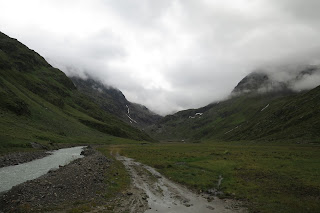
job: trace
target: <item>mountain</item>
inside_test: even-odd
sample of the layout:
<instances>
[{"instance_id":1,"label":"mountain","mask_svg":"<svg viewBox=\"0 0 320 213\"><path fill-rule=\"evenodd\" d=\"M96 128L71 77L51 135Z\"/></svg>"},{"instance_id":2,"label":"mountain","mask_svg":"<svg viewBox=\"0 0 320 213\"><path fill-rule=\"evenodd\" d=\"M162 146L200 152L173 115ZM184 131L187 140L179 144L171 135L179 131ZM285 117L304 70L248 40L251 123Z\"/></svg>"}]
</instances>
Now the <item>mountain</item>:
<instances>
[{"instance_id":1,"label":"mountain","mask_svg":"<svg viewBox=\"0 0 320 213\"><path fill-rule=\"evenodd\" d=\"M249 93L264 93L268 92L285 93L291 93L296 90L303 90L306 88L296 88L296 85L307 83L307 81L314 76L320 76L320 67L316 66L308 66L300 70L288 72L288 71L273 72L261 71L252 72L240 81L236 87L233 90L231 94L233 95L239 95Z\"/></svg>"},{"instance_id":2,"label":"mountain","mask_svg":"<svg viewBox=\"0 0 320 213\"><path fill-rule=\"evenodd\" d=\"M248 75L239 82L237 86L233 89L232 94L237 95L245 93L256 92L260 92L281 91L288 90L288 86L285 82L273 81L267 73L259 72L253 72Z\"/></svg>"},{"instance_id":3,"label":"mountain","mask_svg":"<svg viewBox=\"0 0 320 213\"><path fill-rule=\"evenodd\" d=\"M103 110L112 114L116 116L125 122L135 127L142 129L153 124L157 122L161 119L161 116L154 113L144 106L139 104L129 102L120 90L105 85L99 81L89 77L87 79L83 79L78 77L71 77L71 79L79 91L85 94Z\"/></svg>"},{"instance_id":4,"label":"mountain","mask_svg":"<svg viewBox=\"0 0 320 213\"><path fill-rule=\"evenodd\" d=\"M25 147L29 146L30 142L37 142L45 144L52 143L94 143L92 142L104 143L113 140L118 140L113 136L140 140L152 140L148 135L140 130L129 125L110 113L103 110L97 104L93 103L87 95L77 89L71 80L61 71L48 64L44 58L18 41L0 33L0 140L0 148Z\"/></svg>"},{"instance_id":5,"label":"mountain","mask_svg":"<svg viewBox=\"0 0 320 213\"><path fill-rule=\"evenodd\" d=\"M287 82L272 82L267 74L259 73L252 73L247 76L238 83L229 99L217 103L213 103L203 108L186 110L164 117L158 124L151 127L147 130L151 135L159 140L188 141L209 140L213 139L226 140L239 140L292 141L300 143L307 142L319 142L320 138L320 86L308 91L306 90L298 93L288 89L293 85L291 80ZM298 81L302 79L299 74L304 73L302 76L309 75L311 71L302 70L293 80ZM262 92L261 88L270 88ZM276 85L275 89L272 89L271 85Z\"/></svg>"}]
</instances>

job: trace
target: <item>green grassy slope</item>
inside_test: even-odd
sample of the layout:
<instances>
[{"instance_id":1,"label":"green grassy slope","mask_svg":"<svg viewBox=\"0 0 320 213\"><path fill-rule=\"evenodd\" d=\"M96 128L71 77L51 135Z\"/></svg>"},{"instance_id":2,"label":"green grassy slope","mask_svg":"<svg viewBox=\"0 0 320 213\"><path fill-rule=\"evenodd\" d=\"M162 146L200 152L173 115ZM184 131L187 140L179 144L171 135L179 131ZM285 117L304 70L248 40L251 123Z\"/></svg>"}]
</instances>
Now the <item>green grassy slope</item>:
<instances>
[{"instance_id":1,"label":"green grassy slope","mask_svg":"<svg viewBox=\"0 0 320 213\"><path fill-rule=\"evenodd\" d=\"M203 108L183 111L166 117L159 122L158 125L154 126L148 130L150 134L160 140L174 140L178 141L185 140L191 140L191 141L212 139L235 140L282 140L298 142L320 142L320 86L310 91L297 94L282 94L276 93L254 94L249 94L238 96L222 102L209 105ZM196 113L204 113L200 116L195 116Z\"/></svg>"},{"instance_id":2,"label":"green grassy slope","mask_svg":"<svg viewBox=\"0 0 320 213\"><path fill-rule=\"evenodd\" d=\"M16 40L0 33L0 149L16 147L27 147L30 141L45 143L68 143L73 142L77 143L106 142L114 139L114 136L139 140L150 140L149 136L137 129L133 128L109 113L102 110L87 97L76 89L71 80L66 77L64 73L48 64L41 56Z\"/></svg>"}]
</instances>

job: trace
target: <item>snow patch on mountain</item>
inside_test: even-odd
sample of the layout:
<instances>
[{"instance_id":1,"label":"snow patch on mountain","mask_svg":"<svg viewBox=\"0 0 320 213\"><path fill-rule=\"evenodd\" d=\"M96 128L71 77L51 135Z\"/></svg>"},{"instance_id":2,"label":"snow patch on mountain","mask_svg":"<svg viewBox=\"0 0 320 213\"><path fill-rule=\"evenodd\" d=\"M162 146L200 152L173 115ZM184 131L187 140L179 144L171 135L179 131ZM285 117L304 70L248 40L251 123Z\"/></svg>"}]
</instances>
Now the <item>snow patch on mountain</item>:
<instances>
[{"instance_id":1,"label":"snow patch on mountain","mask_svg":"<svg viewBox=\"0 0 320 213\"><path fill-rule=\"evenodd\" d=\"M202 118L200 117L204 114L202 113L195 113L195 115L193 116L189 116L189 119L200 118Z\"/></svg>"}]
</instances>

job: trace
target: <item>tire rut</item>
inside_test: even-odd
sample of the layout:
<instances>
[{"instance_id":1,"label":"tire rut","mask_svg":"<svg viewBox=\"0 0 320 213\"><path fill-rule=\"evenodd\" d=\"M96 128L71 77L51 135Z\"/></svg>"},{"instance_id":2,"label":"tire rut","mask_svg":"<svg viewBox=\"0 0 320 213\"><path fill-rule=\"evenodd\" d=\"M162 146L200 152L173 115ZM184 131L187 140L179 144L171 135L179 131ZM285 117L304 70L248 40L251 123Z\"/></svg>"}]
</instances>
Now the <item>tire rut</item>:
<instances>
[{"instance_id":1,"label":"tire rut","mask_svg":"<svg viewBox=\"0 0 320 213\"><path fill-rule=\"evenodd\" d=\"M133 187L140 190L141 198L146 202L142 203L146 213L177 213L181 212L186 213L191 213L195 212L208 213L220 212L223 213L246 212L246 209L238 207L240 206L239 202L231 200L222 200L217 197L210 197L210 199L206 199L206 195L200 195L194 193L185 187L173 182L162 175L153 168L126 157L116 154L116 158L124 164L131 177ZM132 213L136 212L136 207L130 208Z\"/></svg>"}]
</instances>

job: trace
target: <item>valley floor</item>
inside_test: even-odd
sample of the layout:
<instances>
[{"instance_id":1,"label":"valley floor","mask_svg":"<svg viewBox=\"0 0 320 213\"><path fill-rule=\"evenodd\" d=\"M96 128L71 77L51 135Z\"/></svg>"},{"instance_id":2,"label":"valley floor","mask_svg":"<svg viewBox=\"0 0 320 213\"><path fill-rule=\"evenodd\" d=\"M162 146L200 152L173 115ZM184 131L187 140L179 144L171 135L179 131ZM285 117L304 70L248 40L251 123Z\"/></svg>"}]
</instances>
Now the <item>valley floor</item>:
<instances>
[{"instance_id":1,"label":"valley floor","mask_svg":"<svg viewBox=\"0 0 320 213\"><path fill-rule=\"evenodd\" d=\"M245 209L241 209L238 202L226 199L222 200L214 196L211 196L207 194L196 194L184 187L171 181L163 176L153 168L140 163L126 157L117 155L117 159L121 161L129 172L134 187L143 191L144 193L142 200L138 197L130 209L130 212L136 212L134 207L138 205L143 206L147 204L148 210L144 213L194 213L192 212L211 213L218 212L223 213L242 212L246 212Z\"/></svg>"},{"instance_id":2,"label":"valley floor","mask_svg":"<svg viewBox=\"0 0 320 213\"><path fill-rule=\"evenodd\" d=\"M162 174L167 178L175 182L186 186L199 194L205 192L218 195L221 199L229 198L241 201L248 208L249 212L320 212L320 147L315 144L258 143L253 141L227 142L208 141L200 143L169 143L130 145L113 147L113 149L117 149L120 154L157 169Z\"/></svg>"},{"instance_id":3,"label":"valley floor","mask_svg":"<svg viewBox=\"0 0 320 213\"><path fill-rule=\"evenodd\" d=\"M75 212L130 212L134 213L153 212L200 212L231 212L319 212L320 208L320 147L316 145L286 144L259 144L252 142L236 142L170 143L139 143L132 144L108 145L97 147L98 152L90 148L84 153L86 157L76 160L70 164L32 181L21 184L4 194L0 195L0 212Z\"/></svg>"}]
</instances>

